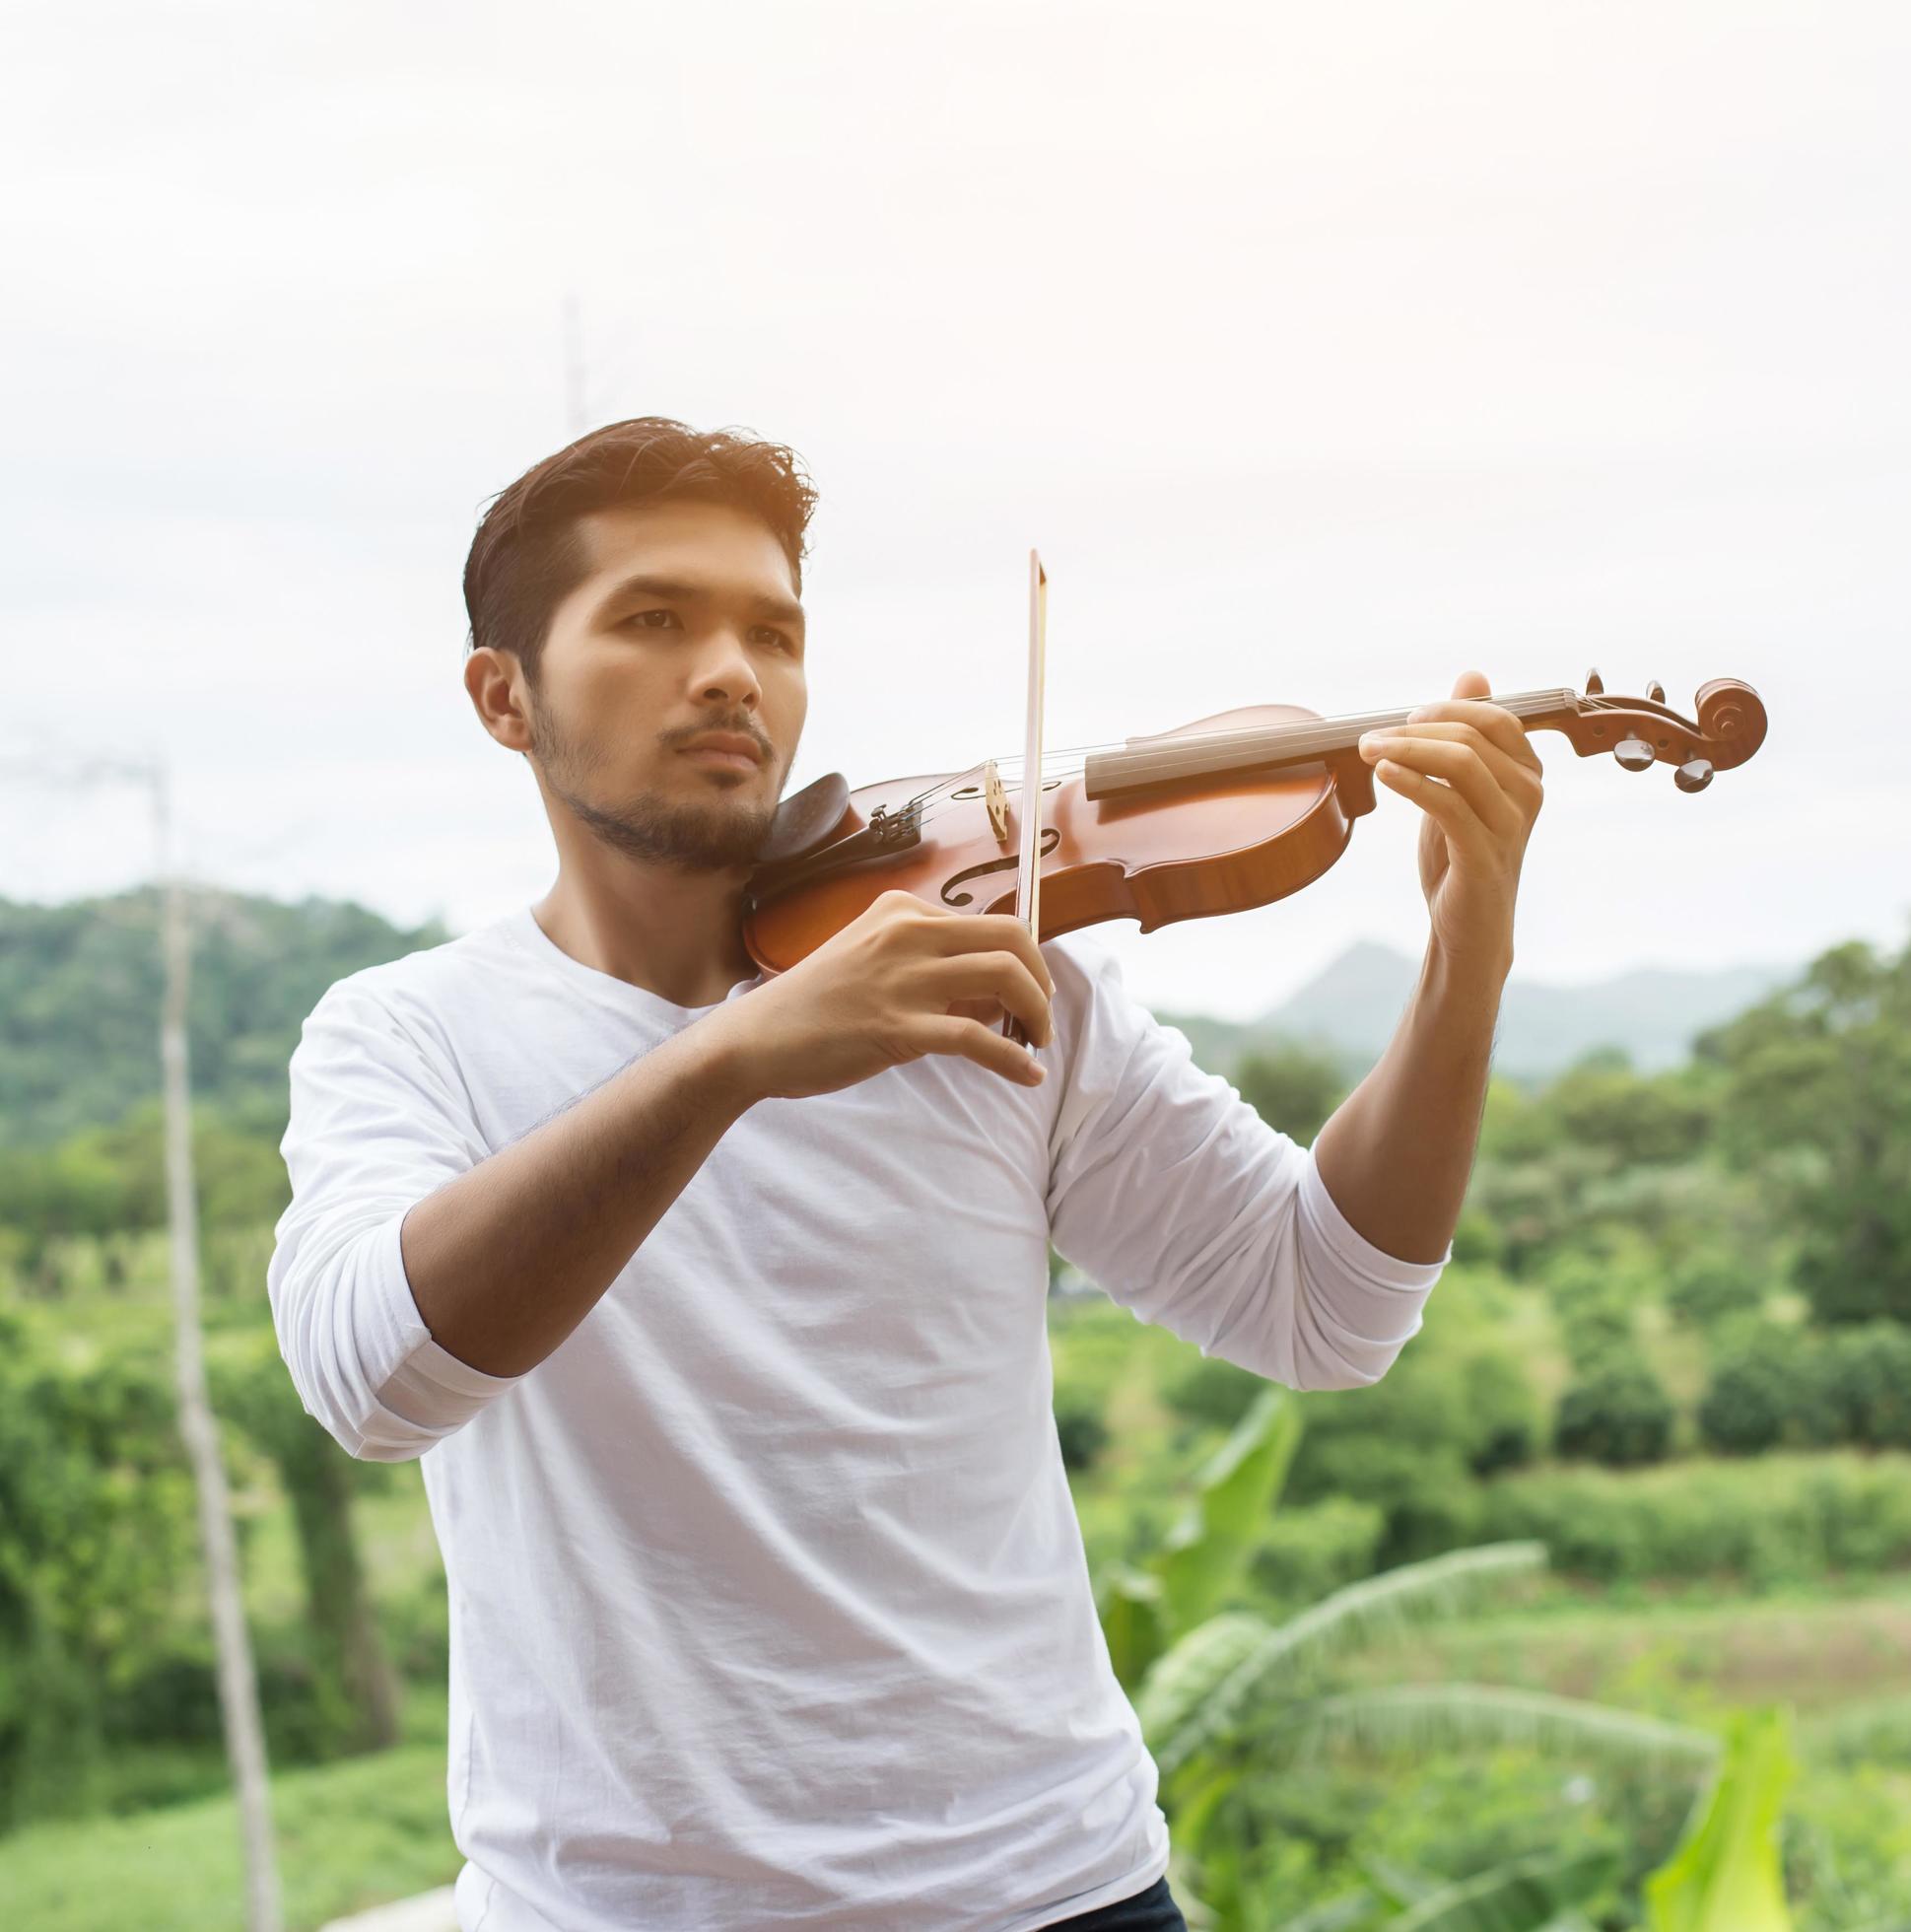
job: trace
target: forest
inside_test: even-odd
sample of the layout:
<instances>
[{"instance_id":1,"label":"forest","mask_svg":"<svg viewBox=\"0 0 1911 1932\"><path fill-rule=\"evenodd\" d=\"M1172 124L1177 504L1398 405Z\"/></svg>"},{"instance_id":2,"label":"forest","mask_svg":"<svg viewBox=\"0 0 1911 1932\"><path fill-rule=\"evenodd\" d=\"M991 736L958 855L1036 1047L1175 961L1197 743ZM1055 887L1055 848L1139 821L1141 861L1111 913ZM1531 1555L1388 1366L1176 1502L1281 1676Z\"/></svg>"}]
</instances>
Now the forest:
<instances>
[{"instance_id":1,"label":"forest","mask_svg":"<svg viewBox=\"0 0 1911 1932\"><path fill-rule=\"evenodd\" d=\"M1543 1082L1493 1081L1466 1211L1422 1330L1377 1386L1297 1396L1146 1326L1057 1262L1049 1312L1057 1424L1110 1652L1160 1768L1184 1910L1214 1932L1757 1932L1911 1929L1911 953L1852 940L1694 1041L1681 1065L1646 1072L1604 1048ZM0 904L0 1922L64 1932L110 1923L179 1931L241 1925L239 1842L223 1751L191 1484L174 1407L156 1040L160 982L151 893L54 907ZM445 1588L416 1465L354 1462L305 1414L277 1352L263 1281L284 1191L285 1068L304 1015L336 977L449 936L438 927L401 932L358 907L206 894L196 900L191 1043L208 1369L233 1489L269 1748L288 1923L300 1927L450 1882L458 1866L444 1812ZM1215 1066L1274 1127L1307 1141L1363 1070L1301 1041Z\"/></svg>"}]
</instances>

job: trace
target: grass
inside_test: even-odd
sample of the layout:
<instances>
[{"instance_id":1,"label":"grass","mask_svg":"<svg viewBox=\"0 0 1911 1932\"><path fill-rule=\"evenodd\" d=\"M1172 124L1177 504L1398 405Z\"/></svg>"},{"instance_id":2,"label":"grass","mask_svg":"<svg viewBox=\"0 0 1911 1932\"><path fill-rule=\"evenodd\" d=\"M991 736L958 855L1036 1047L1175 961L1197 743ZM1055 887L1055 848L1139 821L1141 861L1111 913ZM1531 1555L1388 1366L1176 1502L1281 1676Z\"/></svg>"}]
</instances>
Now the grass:
<instances>
[{"instance_id":1,"label":"grass","mask_svg":"<svg viewBox=\"0 0 1911 1932\"><path fill-rule=\"evenodd\" d=\"M1911 1699L1911 1578L1871 1578L1863 1596L1830 1597L1822 1587L1724 1600L1703 1591L1628 1605L1547 1578L1528 1604L1424 1626L1391 1646L1363 1654L1349 1674L1368 1681L1493 1682L1621 1705L1687 1722L1716 1725L1729 1710L1773 1700L1789 1702L1805 1723L1888 1699Z\"/></svg>"},{"instance_id":2,"label":"grass","mask_svg":"<svg viewBox=\"0 0 1911 1932\"><path fill-rule=\"evenodd\" d=\"M97 1932L103 1926L139 1927L142 1932L244 1932L243 1880L236 1803L227 1795L120 1819L34 1827L0 1840L0 1923L38 1932ZM274 1776L272 1803L287 1932L307 1932L337 1916L452 1883L462 1861L449 1835L443 1745L408 1745L375 1756Z\"/></svg>"}]
</instances>

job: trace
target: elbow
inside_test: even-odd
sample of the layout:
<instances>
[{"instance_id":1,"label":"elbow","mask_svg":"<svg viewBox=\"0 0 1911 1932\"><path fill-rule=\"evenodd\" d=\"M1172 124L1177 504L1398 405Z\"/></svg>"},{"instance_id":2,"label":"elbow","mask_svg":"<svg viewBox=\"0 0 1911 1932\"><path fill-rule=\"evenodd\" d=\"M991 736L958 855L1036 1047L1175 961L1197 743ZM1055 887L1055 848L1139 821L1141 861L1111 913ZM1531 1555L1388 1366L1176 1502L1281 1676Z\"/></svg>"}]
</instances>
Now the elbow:
<instances>
[{"instance_id":1,"label":"elbow","mask_svg":"<svg viewBox=\"0 0 1911 1932\"><path fill-rule=\"evenodd\" d=\"M415 1460L464 1424L482 1402L471 1395L450 1395L420 1380L409 1364L421 1346L430 1346L421 1325L410 1335L389 1317L390 1302L376 1295L359 1253L347 1248L314 1269L275 1265L270 1277L275 1330L282 1356L304 1411L354 1460L386 1463Z\"/></svg>"},{"instance_id":2,"label":"elbow","mask_svg":"<svg viewBox=\"0 0 1911 1932\"><path fill-rule=\"evenodd\" d=\"M1373 1386L1385 1377L1423 1323L1416 1308L1411 1324L1402 1331L1391 1325L1373 1325L1376 1332L1364 1333L1326 1313L1317 1303L1307 1302L1296 1328L1295 1364L1298 1378L1293 1386L1302 1391L1344 1391Z\"/></svg>"},{"instance_id":3,"label":"elbow","mask_svg":"<svg viewBox=\"0 0 1911 1932\"><path fill-rule=\"evenodd\" d=\"M417 1459L449 1431L416 1424L380 1403L369 1390L336 1372L336 1365L320 1366L305 1351L283 1346L281 1350L303 1409L349 1456L359 1461L390 1463Z\"/></svg>"},{"instance_id":4,"label":"elbow","mask_svg":"<svg viewBox=\"0 0 1911 1932\"><path fill-rule=\"evenodd\" d=\"M417 1460L441 1438L438 1434L420 1431L394 1431L376 1427L346 1432L330 1426L328 1430L354 1460L382 1463L395 1463Z\"/></svg>"},{"instance_id":5,"label":"elbow","mask_svg":"<svg viewBox=\"0 0 1911 1932\"><path fill-rule=\"evenodd\" d=\"M1399 1357L1399 1346L1387 1350L1368 1353L1356 1360L1337 1350L1326 1350L1308 1355L1295 1387L1303 1391L1344 1391L1373 1386L1383 1378Z\"/></svg>"}]
</instances>

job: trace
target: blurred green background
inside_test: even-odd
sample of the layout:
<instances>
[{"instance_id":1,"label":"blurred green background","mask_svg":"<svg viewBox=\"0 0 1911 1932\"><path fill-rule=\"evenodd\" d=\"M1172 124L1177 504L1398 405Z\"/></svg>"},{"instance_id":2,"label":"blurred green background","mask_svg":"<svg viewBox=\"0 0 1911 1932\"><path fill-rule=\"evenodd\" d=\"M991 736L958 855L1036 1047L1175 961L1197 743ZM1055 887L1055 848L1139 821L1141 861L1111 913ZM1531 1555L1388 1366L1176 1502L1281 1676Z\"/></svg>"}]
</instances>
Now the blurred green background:
<instances>
[{"instance_id":1,"label":"blurred green background","mask_svg":"<svg viewBox=\"0 0 1911 1932\"><path fill-rule=\"evenodd\" d=\"M1678 1860L1701 1896L1695 1806L1774 1803L1791 1922L1813 1931L1911 1924L1911 956L1853 941L1697 1036L1679 1063L1637 1071L1620 1046L1491 1091L1467 1209L1422 1332L1375 1388L1293 1397L1134 1320L1058 1263L1050 1306L1058 1425L1111 1647L1158 1757L1191 1923L1246 1928L1727 1926L1652 1903L1647 1877ZM151 891L60 906L0 905L0 1924L205 1932L241 1924L239 1836L228 1789L190 1478L176 1432L158 1096L156 902ZM444 1815L446 1605L417 1466L354 1463L305 1415L275 1347L263 1279L284 1198L285 1068L303 1017L333 979L449 935L395 928L355 906L196 893L191 1036L208 1366L237 1511L271 1762L288 1923L297 1927L449 1883L459 1864ZM1306 1140L1362 1069L1323 1043L1189 1027L1201 1050L1272 1123Z\"/></svg>"}]
</instances>

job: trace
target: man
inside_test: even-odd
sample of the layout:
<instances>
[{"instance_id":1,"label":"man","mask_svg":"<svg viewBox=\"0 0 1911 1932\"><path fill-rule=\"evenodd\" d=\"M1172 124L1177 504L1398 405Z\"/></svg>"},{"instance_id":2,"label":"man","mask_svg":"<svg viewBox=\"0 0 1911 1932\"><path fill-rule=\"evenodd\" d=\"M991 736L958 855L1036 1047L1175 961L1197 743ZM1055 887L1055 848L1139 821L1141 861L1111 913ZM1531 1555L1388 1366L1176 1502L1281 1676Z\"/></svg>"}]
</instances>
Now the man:
<instances>
[{"instance_id":1,"label":"man","mask_svg":"<svg viewBox=\"0 0 1911 1932\"><path fill-rule=\"evenodd\" d=\"M343 978L318 1001L292 1062L291 1182L268 1280L279 1339L305 1406L357 1457L420 1458L450 1599L449 1802L464 1932L714 1932L789 1926L890 1932L1178 1927L1154 1768L1102 1642L1053 1419L1045 1320L1050 1242L1135 1313L1267 1378L1302 1389L1371 1384L1414 1332L1445 1258L1470 1167L1524 846L1539 801L1538 760L1477 676L1371 752L1385 781L1425 807L1421 862L1434 925L1421 984L1386 1056L1306 1151L1270 1128L1127 995L1106 949L888 895L793 970L764 981L739 942L740 897L795 755L807 708L800 567L813 493L786 449L643 418L589 434L502 492L482 520L467 562L467 693L486 730L530 765L559 850L547 896L456 941ZM1023 1021L1032 1050L1001 1037L1004 1012Z\"/></svg>"}]
</instances>

